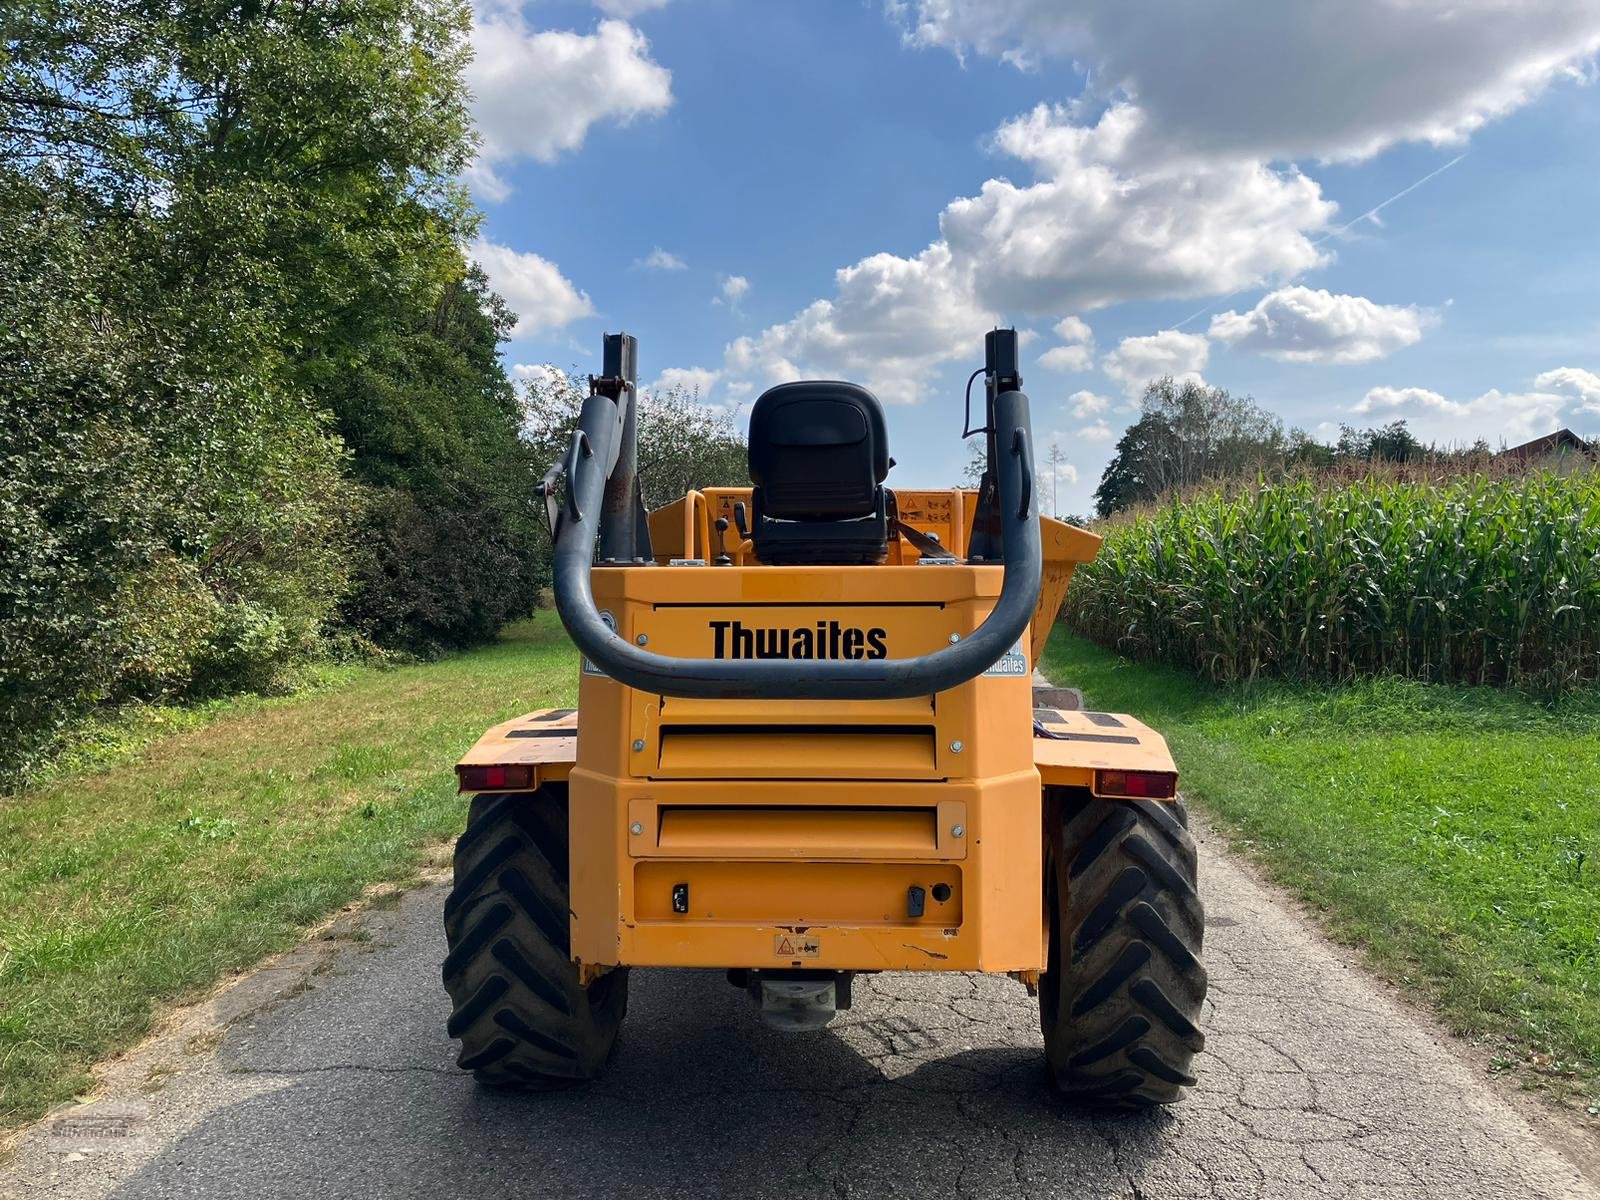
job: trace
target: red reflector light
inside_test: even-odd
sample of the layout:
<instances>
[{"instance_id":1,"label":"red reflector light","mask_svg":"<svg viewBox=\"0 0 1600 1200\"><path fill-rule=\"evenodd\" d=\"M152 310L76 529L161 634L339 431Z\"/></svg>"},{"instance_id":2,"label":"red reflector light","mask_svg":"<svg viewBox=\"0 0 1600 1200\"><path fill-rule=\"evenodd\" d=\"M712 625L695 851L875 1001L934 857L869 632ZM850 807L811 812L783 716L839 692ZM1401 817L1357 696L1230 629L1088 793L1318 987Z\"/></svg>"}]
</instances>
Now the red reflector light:
<instances>
[{"instance_id":1,"label":"red reflector light","mask_svg":"<svg viewBox=\"0 0 1600 1200\"><path fill-rule=\"evenodd\" d=\"M1177 775L1173 772L1156 772L1097 770L1095 776L1094 793L1103 797L1158 799L1173 799L1176 795Z\"/></svg>"},{"instance_id":2,"label":"red reflector light","mask_svg":"<svg viewBox=\"0 0 1600 1200\"><path fill-rule=\"evenodd\" d=\"M534 768L530 765L494 765L490 766L461 766L457 768L460 791L488 791L521 790L532 787Z\"/></svg>"}]
</instances>

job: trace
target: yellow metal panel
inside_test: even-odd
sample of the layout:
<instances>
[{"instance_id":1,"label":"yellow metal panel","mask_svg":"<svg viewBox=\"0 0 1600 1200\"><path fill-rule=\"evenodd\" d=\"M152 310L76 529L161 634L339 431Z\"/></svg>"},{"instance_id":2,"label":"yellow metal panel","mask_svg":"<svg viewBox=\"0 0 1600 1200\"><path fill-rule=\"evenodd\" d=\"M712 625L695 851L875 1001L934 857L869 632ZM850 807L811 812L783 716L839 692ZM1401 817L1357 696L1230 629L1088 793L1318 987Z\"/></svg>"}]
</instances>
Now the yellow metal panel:
<instances>
[{"instance_id":1,"label":"yellow metal panel","mask_svg":"<svg viewBox=\"0 0 1600 1200\"><path fill-rule=\"evenodd\" d=\"M718 857L773 857L864 858L930 857L938 851L936 808L777 808L679 807L659 811L657 847L666 854Z\"/></svg>"},{"instance_id":2,"label":"yellow metal panel","mask_svg":"<svg viewBox=\"0 0 1600 1200\"><path fill-rule=\"evenodd\" d=\"M1044 785L1091 787L1095 769L1176 772L1176 767L1163 737L1128 715L1070 711L1038 710L1049 715L1039 718L1045 728L1065 738L1033 738L1034 757Z\"/></svg>"},{"instance_id":3,"label":"yellow metal panel","mask_svg":"<svg viewBox=\"0 0 1600 1200\"><path fill-rule=\"evenodd\" d=\"M807 924L808 965L832 969L1038 970L1044 967L1040 780L1034 761L1027 639L1019 674L986 675L936 696L880 703L679 700L635 692L599 675L582 676L578 763L571 775L573 955L582 963L740 967L775 966L775 940ZM790 632L822 622L880 631L888 658L921 653L971 635L992 607L1002 579L998 565L921 567L909 564L872 567L597 567L591 576L598 605L612 615L620 635L670 657L711 657L716 653L714 620ZM885 826L852 848L840 844L847 831L815 809L937 809L935 853L909 845L864 858L860 852ZM957 926L885 925L882 881L959 869L962 920ZM741 831L729 825L714 853L660 844L662 810L721 807L804 811L804 815L758 816ZM690 862L718 868L706 886L730 889L746 917L657 914L671 896L654 885ZM884 756L849 751L888 734L883 725L932 729L932 764L919 779L849 778L884 771ZM764 884L745 896L731 882L779 878L752 870L757 864L807 867L782 877L789 891ZM880 876L878 883L829 898L841 866ZM688 727L706 730L690 758L676 758L675 738ZM784 778L750 778L777 763ZM662 729L672 778L662 777ZM713 514L726 497L706 492ZM651 863L666 874L639 875Z\"/></svg>"},{"instance_id":4,"label":"yellow metal panel","mask_svg":"<svg viewBox=\"0 0 1600 1200\"><path fill-rule=\"evenodd\" d=\"M687 558L693 555L685 553L685 537L684 512L689 500L685 498L651 511L648 515L647 521L653 555L658 562L664 563L673 558Z\"/></svg>"},{"instance_id":5,"label":"yellow metal panel","mask_svg":"<svg viewBox=\"0 0 1600 1200\"><path fill-rule=\"evenodd\" d=\"M1075 565L1093 558L1098 537L1045 519L1045 587L1018 674L987 674L939 695L884 702L686 700L635 692L588 670L580 678L581 725L574 714L531 713L491 729L462 760L467 765L534 764L540 781L570 779L572 956L587 965L973 970L1036 973L1046 965L1040 783L1090 785L1095 769L1172 770L1165 742L1132 717L1050 712L1045 722L1068 740L1032 737L1030 674ZM710 488L649 515L656 560L732 558L734 566L600 567L591 573L595 596L622 636L668 656L703 658L722 653L744 654L742 630L767 632L747 648L801 658L874 653L897 658L929 652L972 634L993 606L1003 575L998 565L918 567L915 547L892 538L886 565L856 567L775 567L758 564L732 527L735 504L751 502L749 488ZM897 491L900 518L964 557L975 513L975 492ZM909 918L905 902L912 886L927 889L927 915ZM690 912L671 912L673 884L689 884ZM931 894L941 882L952 890L942 906Z\"/></svg>"},{"instance_id":6,"label":"yellow metal panel","mask_svg":"<svg viewBox=\"0 0 1600 1200\"><path fill-rule=\"evenodd\" d=\"M490 728L459 761L458 766L531 765L535 767L535 788L543 783L566 779L576 759L577 749L577 710L536 710Z\"/></svg>"},{"instance_id":7,"label":"yellow metal panel","mask_svg":"<svg viewBox=\"0 0 1600 1200\"><path fill-rule=\"evenodd\" d=\"M690 726L666 726L660 734L657 767L652 774L658 777L729 778L799 778L900 779L934 775L938 762L933 727L913 731L875 732L869 727L859 730L842 730L837 727L794 726L739 728L697 728Z\"/></svg>"},{"instance_id":8,"label":"yellow metal panel","mask_svg":"<svg viewBox=\"0 0 1600 1200\"><path fill-rule=\"evenodd\" d=\"M898 518L905 524L934 537L955 556L964 558L966 551L966 513L963 493L958 490L914 491L895 489ZM896 539L894 548L901 555L896 561L913 562L920 558L920 552L902 539Z\"/></svg>"},{"instance_id":9,"label":"yellow metal panel","mask_svg":"<svg viewBox=\"0 0 1600 1200\"><path fill-rule=\"evenodd\" d=\"M1102 542L1100 536L1048 517L1041 517L1043 556L1042 586L1031 624L1031 659L1037 662L1043 652L1046 641L1059 615L1075 567L1093 560Z\"/></svg>"},{"instance_id":10,"label":"yellow metal panel","mask_svg":"<svg viewBox=\"0 0 1600 1200\"><path fill-rule=\"evenodd\" d=\"M640 924L665 923L682 929L713 922L731 925L755 923L803 928L822 939L821 925L901 926L913 931L938 930L941 939L962 924L961 868L952 864L937 864L686 861L651 860L635 866L635 917ZM913 885L924 889L925 915L919 919L907 916L908 892ZM688 884L689 913L674 913L671 900L674 886ZM931 889L941 884L952 889L948 900L934 900Z\"/></svg>"},{"instance_id":11,"label":"yellow metal panel","mask_svg":"<svg viewBox=\"0 0 1600 1200\"><path fill-rule=\"evenodd\" d=\"M975 789L958 789L963 798L950 798L946 784L909 790L902 787L880 804L859 807L861 788L818 788L815 804L783 806L753 805L740 801L750 790L704 790L705 803L662 803L654 796L636 796L628 802L628 853L635 857L716 856L745 859L964 859L971 840L952 833L968 825L967 796L977 796Z\"/></svg>"}]
</instances>

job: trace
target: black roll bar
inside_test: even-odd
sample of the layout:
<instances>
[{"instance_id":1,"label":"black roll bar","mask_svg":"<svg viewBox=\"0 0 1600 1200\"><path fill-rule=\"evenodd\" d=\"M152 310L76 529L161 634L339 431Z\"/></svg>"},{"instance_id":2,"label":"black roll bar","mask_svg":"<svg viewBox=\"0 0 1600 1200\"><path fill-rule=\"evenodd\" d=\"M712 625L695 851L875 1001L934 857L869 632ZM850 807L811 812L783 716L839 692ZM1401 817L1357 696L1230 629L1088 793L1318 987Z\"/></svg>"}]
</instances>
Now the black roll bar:
<instances>
[{"instance_id":1,"label":"black roll bar","mask_svg":"<svg viewBox=\"0 0 1600 1200\"><path fill-rule=\"evenodd\" d=\"M553 567L556 607L565 627L582 653L603 673L631 688L672 697L728 699L808 699L863 700L909 698L948 690L981 674L1012 649L1025 630L1037 603L1042 579L1041 535L1036 500L1028 398L1014 387L991 398L990 472L994 475L1004 572L1001 591L990 614L970 636L949 646L914 658L837 660L694 659L660 655L631 644L606 624L594 601L590 578L610 472L619 459L632 460L618 440L633 426L634 389L618 388L614 397L596 390L584 403L566 460L566 499L556 528Z\"/></svg>"}]
</instances>

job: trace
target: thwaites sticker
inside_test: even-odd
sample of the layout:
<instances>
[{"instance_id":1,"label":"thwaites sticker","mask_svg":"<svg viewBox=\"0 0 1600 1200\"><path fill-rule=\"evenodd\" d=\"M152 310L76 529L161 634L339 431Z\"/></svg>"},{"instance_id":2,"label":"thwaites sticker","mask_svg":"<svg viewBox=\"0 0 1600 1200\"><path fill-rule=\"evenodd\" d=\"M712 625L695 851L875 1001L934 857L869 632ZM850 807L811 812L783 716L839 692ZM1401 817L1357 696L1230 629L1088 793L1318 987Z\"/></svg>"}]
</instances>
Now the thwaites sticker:
<instances>
[{"instance_id":1,"label":"thwaites sticker","mask_svg":"<svg viewBox=\"0 0 1600 1200\"><path fill-rule=\"evenodd\" d=\"M993 665L983 672L983 676L1025 676L1029 674L1028 660L1020 637L1011 650L1000 657Z\"/></svg>"}]
</instances>

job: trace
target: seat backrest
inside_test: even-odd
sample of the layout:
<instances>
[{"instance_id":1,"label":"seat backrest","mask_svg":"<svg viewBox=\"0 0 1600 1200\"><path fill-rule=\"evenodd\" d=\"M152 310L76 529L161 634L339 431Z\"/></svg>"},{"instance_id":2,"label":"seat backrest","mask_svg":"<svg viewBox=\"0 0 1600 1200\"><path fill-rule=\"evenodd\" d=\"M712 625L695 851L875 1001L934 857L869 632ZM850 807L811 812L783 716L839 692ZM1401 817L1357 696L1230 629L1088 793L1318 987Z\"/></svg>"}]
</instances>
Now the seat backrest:
<instances>
[{"instance_id":1,"label":"seat backrest","mask_svg":"<svg viewBox=\"0 0 1600 1200\"><path fill-rule=\"evenodd\" d=\"M783 520L816 521L846 520L871 515L879 506L879 491L889 467L885 421L880 403L872 393L857 385L838 381L804 381L779 385L761 394L751 413L749 435L749 466L752 483L760 490L760 507L767 516Z\"/></svg>"}]
</instances>

